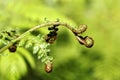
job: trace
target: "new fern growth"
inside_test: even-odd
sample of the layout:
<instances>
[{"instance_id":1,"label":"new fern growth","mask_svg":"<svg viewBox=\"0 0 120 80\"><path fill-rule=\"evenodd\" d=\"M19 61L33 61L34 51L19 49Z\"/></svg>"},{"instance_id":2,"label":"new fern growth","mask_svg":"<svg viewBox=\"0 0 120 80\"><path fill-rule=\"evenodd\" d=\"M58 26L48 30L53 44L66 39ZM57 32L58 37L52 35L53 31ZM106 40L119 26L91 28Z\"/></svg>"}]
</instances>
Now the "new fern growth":
<instances>
[{"instance_id":1,"label":"new fern growth","mask_svg":"<svg viewBox=\"0 0 120 80\"><path fill-rule=\"evenodd\" d=\"M13 30L8 31L4 31L0 33L0 44L1 42L4 46L1 48L0 49L0 55L2 55L4 51L8 49L11 53L13 53L17 51L17 47L21 47L28 48L32 47L33 51L33 54L37 55L38 59L42 60L40 61L44 63L45 63L45 71L48 73L52 71L53 64L52 62L53 58L54 57L50 56L49 57L50 49L48 49L48 46L50 46L50 44L53 44L57 38L57 33L58 35L57 31L59 30L59 26L63 26L68 28L67 29L71 30L71 31L75 36L77 40L78 40L80 44L84 45L88 48L91 48L93 46L94 42L94 41L91 37L85 36L87 37L82 37L81 34L86 31L87 27L88 26L81 24L78 28L74 28L69 25L69 24L63 22L57 21L53 21L55 22L47 22L34 27L30 29L22 34L18 34L17 31ZM29 36L29 34L33 31L34 31L38 29L43 27L48 27L49 33L45 36L44 36L40 34L37 36Z\"/></svg>"}]
</instances>

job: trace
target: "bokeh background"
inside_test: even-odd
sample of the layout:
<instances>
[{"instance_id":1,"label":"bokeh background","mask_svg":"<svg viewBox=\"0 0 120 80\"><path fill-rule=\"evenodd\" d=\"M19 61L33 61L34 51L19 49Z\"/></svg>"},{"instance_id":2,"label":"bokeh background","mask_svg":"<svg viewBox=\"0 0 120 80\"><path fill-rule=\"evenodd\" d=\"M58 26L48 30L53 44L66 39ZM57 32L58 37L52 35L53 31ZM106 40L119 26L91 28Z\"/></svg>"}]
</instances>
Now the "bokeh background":
<instances>
[{"instance_id":1,"label":"bokeh background","mask_svg":"<svg viewBox=\"0 0 120 80\"><path fill-rule=\"evenodd\" d=\"M17 52L14 54L4 55L0 56L0 80L120 80L120 50L119 52L120 46L120 0L0 0L0 31L10 28L18 29L21 33L32 27L42 23L45 22L45 18L50 21L55 21L58 17L62 22L66 22L69 24L74 27L81 25L79 24L84 24L88 25L88 29L87 30L83 35L84 36L88 35L94 38L95 42L94 46L90 49L89 49L84 46L80 45L78 41L76 40L74 36L70 31L63 27L60 28L58 32L58 38L55 44L51 45L51 53L50 55L54 57L54 67L53 72L48 74L44 70L44 65L40 60L36 59L36 56L32 54L31 50L30 50L23 48L18 48ZM38 33L47 34L48 31L44 29L40 29L36 32Z\"/></svg>"}]
</instances>

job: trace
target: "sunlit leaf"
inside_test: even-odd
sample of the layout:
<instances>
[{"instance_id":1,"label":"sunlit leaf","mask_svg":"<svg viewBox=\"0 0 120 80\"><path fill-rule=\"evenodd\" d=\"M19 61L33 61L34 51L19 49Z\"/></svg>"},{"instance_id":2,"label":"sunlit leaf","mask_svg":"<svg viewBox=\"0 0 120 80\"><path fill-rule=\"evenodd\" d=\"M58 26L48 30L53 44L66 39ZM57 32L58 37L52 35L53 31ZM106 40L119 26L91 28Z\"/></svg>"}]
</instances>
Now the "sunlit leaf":
<instances>
[{"instance_id":1,"label":"sunlit leaf","mask_svg":"<svg viewBox=\"0 0 120 80\"><path fill-rule=\"evenodd\" d=\"M33 54L36 54L40 48L39 45L35 45L33 48Z\"/></svg>"},{"instance_id":2,"label":"sunlit leaf","mask_svg":"<svg viewBox=\"0 0 120 80\"><path fill-rule=\"evenodd\" d=\"M0 56L1 60L0 58L0 65L1 69L0 67L0 73L1 75L0 76L4 78L5 76L6 80L15 80L20 79L20 77L26 74L27 70L27 66L23 58L21 58L23 57L18 54L20 53L15 52L17 53L11 53L7 51L5 52L9 54L5 56Z\"/></svg>"}]
</instances>

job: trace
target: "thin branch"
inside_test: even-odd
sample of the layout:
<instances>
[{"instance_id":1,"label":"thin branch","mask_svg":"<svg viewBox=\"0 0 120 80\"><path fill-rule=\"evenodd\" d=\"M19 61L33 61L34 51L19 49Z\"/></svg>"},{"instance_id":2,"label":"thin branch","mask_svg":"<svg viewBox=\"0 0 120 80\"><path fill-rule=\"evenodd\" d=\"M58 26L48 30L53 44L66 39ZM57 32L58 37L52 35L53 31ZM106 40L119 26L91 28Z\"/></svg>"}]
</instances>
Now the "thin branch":
<instances>
[{"instance_id":1,"label":"thin branch","mask_svg":"<svg viewBox=\"0 0 120 80\"><path fill-rule=\"evenodd\" d=\"M76 30L66 23L60 22L47 22L49 23L44 23L34 27L30 29L24 33L22 34L17 38L13 40L8 44L2 48L0 50L0 54L11 46L16 42L20 40L26 36L28 36L26 35L33 31L43 27L47 27L53 25L60 25L66 27L73 32L74 31L78 32Z\"/></svg>"}]
</instances>

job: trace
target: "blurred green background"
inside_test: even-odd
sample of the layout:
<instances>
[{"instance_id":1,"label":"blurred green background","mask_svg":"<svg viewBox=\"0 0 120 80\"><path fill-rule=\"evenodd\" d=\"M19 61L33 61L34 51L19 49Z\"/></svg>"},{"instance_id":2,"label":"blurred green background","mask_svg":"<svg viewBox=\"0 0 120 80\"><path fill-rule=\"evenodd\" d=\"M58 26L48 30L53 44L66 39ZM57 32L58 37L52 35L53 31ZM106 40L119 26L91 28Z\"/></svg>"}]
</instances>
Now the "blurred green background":
<instances>
[{"instance_id":1,"label":"blurred green background","mask_svg":"<svg viewBox=\"0 0 120 80\"><path fill-rule=\"evenodd\" d=\"M17 52L15 54L11 54L2 56L0 56L0 80L120 80L120 50L119 52L120 46L119 48L120 42L120 0L0 0L0 29L1 31L9 28L13 28L17 29L22 33L26 31L28 29L44 22L44 18L46 18L51 21L55 21L58 17L62 22L66 22L75 28L78 25L83 24L89 25L87 31L82 35L85 36L87 35L93 37L95 41L95 45L90 49L89 49L84 46L80 45L78 41L76 40L74 36L70 31L63 27L62 26L58 32L58 38L56 42L51 47L51 53L50 55L54 57L54 67L53 72L49 74L44 71L44 65L40 61L36 59L36 56L32 54L31 50L29 50L22 48L18 48ZM40 29L36 32L39 33L46 34L49 32L48 31L44 29Z\"/></svg>"}]
</instances>

